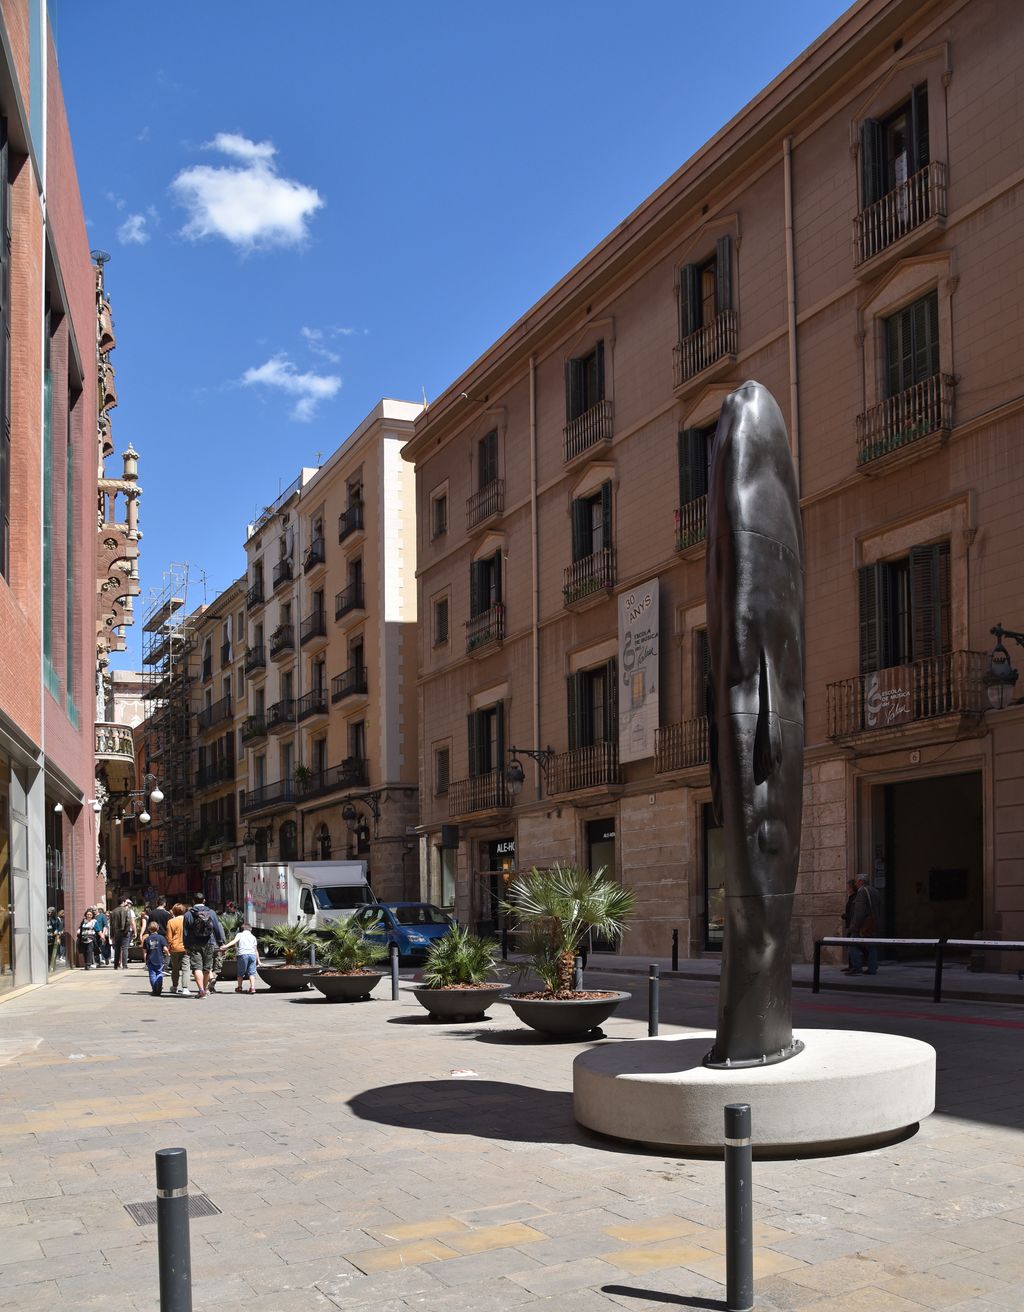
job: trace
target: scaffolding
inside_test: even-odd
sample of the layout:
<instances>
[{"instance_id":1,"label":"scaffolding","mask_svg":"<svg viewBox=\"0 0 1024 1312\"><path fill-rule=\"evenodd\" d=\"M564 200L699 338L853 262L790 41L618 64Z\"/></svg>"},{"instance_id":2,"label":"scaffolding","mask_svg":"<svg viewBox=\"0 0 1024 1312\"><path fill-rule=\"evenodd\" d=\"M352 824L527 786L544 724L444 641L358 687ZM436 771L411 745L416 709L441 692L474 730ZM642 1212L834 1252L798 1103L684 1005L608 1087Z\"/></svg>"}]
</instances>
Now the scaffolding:
<instances>
[{"instance_id":1,"label":"scaffolding","mask_svg":"<svg viewBox=\"0 0 1024 1312\"><path fill-rule=\"evenodd\" d=\"M156 775L164 797L145 830L141 847L142 868L147 885L158 887L188 870L192 859L193 807L192 687L197 665L195 625L203 609L189 604L190 564L173 562L163 574L161 588L152 590L143 623L144 697L147 703L147 718L137 731L144 736L148 758L147 769ZM205 591L205 575L199 575L199 586L192 589Z\"/></svg>"}]
</instances>

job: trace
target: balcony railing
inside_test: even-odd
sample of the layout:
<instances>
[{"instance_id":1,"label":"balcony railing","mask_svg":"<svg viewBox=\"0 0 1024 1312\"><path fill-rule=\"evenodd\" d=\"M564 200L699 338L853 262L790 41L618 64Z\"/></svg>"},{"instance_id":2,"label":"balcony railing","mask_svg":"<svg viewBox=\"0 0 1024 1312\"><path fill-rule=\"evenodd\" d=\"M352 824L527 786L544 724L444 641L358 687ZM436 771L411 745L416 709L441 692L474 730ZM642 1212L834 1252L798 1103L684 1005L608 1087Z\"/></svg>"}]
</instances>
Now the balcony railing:
<instances>
[{"instance_id":1,"label":"balcony railing","mask_svg":"<svg viewBox=\"0 0 1024 1312\"><path fill-rule=\"evenodd\" d=\"M293 625L281 625L271 633L269 644L269 652L271 659L275 659L283 653L293 651L295 646L295 634Z\"/></svg>"},{"instance_id":2,"label":"balcony railing","mask_svg":"<svg viewBox=\"0 0 1024 1312\"><path fill-rule=\"evenodd\" d=\"M945 164L933 161L858 214L854 220L854 261L855 267L869 260L932 218L946 218L947 208Z\"/></svg>"},{"instance_id":3,"label":"balcony railing","mask_svg":"<svg viewBox=\"0 0 1024 1312\"><path fill-rule=\"evenodd\" d=\"M691 501L675 510L676 541L675 546L676 551L684 551L705 541L706 531L707 497L705 495Z\"/></svg>"},{"instance_id":4,"label":"balcony railing","mask_svg":"<svg viewBox=\"0 0 1024 1312\"><path fill-rule=\"evenodd\" d=\"M613 435L612 404L610 400L601 400L567 424L563 431L564 437L564 460L568 462L600 441L611 440Z\"/></svg>"},{"instance_id":5,"label":"balcony railing","mask_svg":"<svg viewBox=\"0 0 1024 1312\"><path fill-rule=\"evenodd\" d=\"M352 534L363 529L364 525L363 510L363 503L359 502L351 505L340 515L338 523L339 543L343 542Z\"/></svg>"},{"instance_id":6,"label":"balcony railing","mask_svg":"<svg viewBox=\"0 0 1024 1312\"><path fill-rule=\"evenodd\" d=\"M354 581L347 588L337 593L335 597L335 620L340 619L351 611L364 609L364 589L362 581Z\"/></svg>"},{"instance_id":7,"label":"balcony railing","mask_svg":"<svg viewBox=\"0 0 1024 1312\"><path fill-rule=\"evenodd\" d=\"M351 667L332 679L331 690L331 699L332 705L351 695L367 693L367 674L365 665L357 665Z\"/></svg>"},{"instance_id":8,"label":"balcony railing","mask_svg":"<svg viewBox=\"0 0 1024 1312\"><path fill-rule=\"evenodd\" d=\"M295 699L285 698L270 706L266 713L266 724L269 732L278 732L286 729L295 723Z\"/></svg>"},{"instance_id":9,"label":"balcony railing","mask_svg":"<svg viewBox=\"0 0 1024 1312\"><path fill-rule=\"evenodd\" d=\"M224 642L220 648L220 664L222 668L231 663L231 642Z\"/></svg>"},{"instance_id":10,"label":"balcony railing","mask_svg":"<svg viewBox=\"0 0 1024 1312\"><path fill-rule=\"evenodd\" d=\"M320 796L326 793L358 787L365 787L368 782L368 764L364 759L352 757L345 760L339 765L313 772L302 781L301 793L304 798Z\"/></svg>"},{"instance_id":11,"label":"balcony railing","mask_svg":"<svg viewBox=\"0 0 1024 1312\"><path fill-rule=\"evenodd\" d=\"M888 668L829 684L827 688L827 706L829 734L833 739L881 730L955 713L978 714L986 709L987 699L983 678L988 658L984 653L960 650L925 660Z\"/></svg>"},{"instance_id":12,"label":"balcony railing","mask_svg":"<svg viewBox=\"0 0 1024 1312\"><path fill-rule=\"evenodd\" d=\"M233 821L223 821L207 825L195 831L192 838L193 850L221 846L234 843L236 835L236 827Z\"/></svg>"},{"instance_id":13,"label":"balcony railing","mask_svg":"<svg viewBox=\"0 0 1024 1312\"><path fill-rule=\"evenodd\" d=\"M615 581L615 553L613 548L606 547L564 568L563 596L566 605L571 605L595 593L613 588Z\"/></svg>"},{"instance_id":14,"label":"balcony railing","mask_svg":"<svg viewBox=\"0 0 1024 1312\"><path fill-rule=\"evenodd\" d=\"M555 755L550 761L547 778L547 792L553 795L618 784L621 780L617 743L606 741Z\"/></svg>"},{"instance_id":15,"label":"balcony railing","mask_svg":"<svg viewBox=\"0 0 1024 1312\"><path fill-rule=\"evenodd\" d=\"M948 433L952 425L953 379L950 375L934 374L902 392L881 402L857 417L857 464L862 466L900 450L932 434Z\"/></svg>"},{"instance_id":16,"label":"balcony railing","mask_svg":"<svg viewBox=\"0 0 1024 1312\"><path fill-rule=\"evenodd\" d=\"M466 503L467 519L467 528L470 529L492 516L504 510L505 486L504 480L499 478L493 480L468 498Z\"/></svg>"},{"instance_id":17,"label":"balcony railing","mask_svg":"<svg viewBox=\"0 0 1024 1312\"><path fill-rule=\"evenodd\" d=\"M197 729L202 732L208 729L230 717L232 708L232 701L230 696L226 696L200 711L197 716Z\"/></svg>"},{"instance_id":18,"label":"balcony railing","mask_svg":"<svg viewBox=\"0 0 1024 1312\"><path fill-rule=\"evenodd\" d=\"M294 803L296 795L296 787L293 780L287 779L264 785L246 792L240 810L243 815L266 809L286 807Z\"/></svg>"},{"instance_id":19,"label":"balcony railing","mask_svg":"<svg viewBox=\"0 0 1024 1312\"><path fill-rule=\"evenodd\" d=\"M674 349L674 381L676 388L722 359L735 356L738 348L738 318L735 310L726 310L719 314L710 322L681 340Z\"/></svg>"},{"instance_id":20,"label":"balcony railing","mask_svg":"<svg viewBox=\"0 0 1024 1312\"><path fill-rule=\"evenodd\" d=\"M266 716L262 712L247 716L241 725L241 738L243 742L254 741L266 736L267 730Z\"/></svg>"},{"instance_id":21,"label":"balcony railing","mask_svg":"<svg viewBox=\"0 0 1024 1312\"><path fill-rule=\"evenodd\" d=\"M305 553L303 560L303 572L307 573L316 566L325 563L325 540L321 535L312 539Z\"/></svg>"},{"instance_id":22,"label":"balcony railing","mask_svg":"<svg viewBox=\"0 0 1024 1312\"><path fill-rule=\"evenodd\" d=\"M708 722L706 717L701 716L659 728L656 735L656 770L658 773L708 765Z\"/></svg>"},{"instance_id":23,"label":"balcony railing","mask_svg":"<svg viewBox=\"0 0 1024 1312\"><path fill-rule=\"evenodd\" d=\"M104 723L95 723L95 755L100 758L118 758L130 762L134 761L133 733L130 727Z\"/></svg>"},{"instance_id":24,"label":"balcony railing","mask_svg":"<svg viewBox=\"0 0 1024 1312\"><path fill-rule=\"evenodd\" d=\"M503 603L498 603L468 620L466 624L466 652L477 651L487 646L502 642L505 636L504 629L505 609Z\"/></svg>"},{"instance_id":25,"label":"balcony railing","mask_svg":"<svg viewBox=\"0 0 1024 1312\"><path fill-rule=\"evenodd\" d=\"M265 599L264 594L263 582L260 578L250 586L246 594L246 608L251 609L263 604Z\"/></svg>"},{"instance_id":26,"label":"balcony railing","mask_svg":"<svg viewBox=\"0 0 1024 1312\"><path fill-rule=\"evenodd\" d=\"M202 790L230 780L233 781L235 776L235 760L225 758L196 768L195 785L197 790Z\"/></svg>"},{"instance_id":27,"label":"balcony railing","mask_svg":"<svg viewBox=\"0 0 1024 1312\"><path fill-rule=\"evenodd\" d=\"M503 769L498 769L480 775L450 782L448 794L449 816L455 817L476 812L496 810L509 807L510 800Z\"/></svg>"},{"instance_id":28,"label":"balcony railing","mask_svg":"<svg viewBox=\"0 0 1024 1312\"><path fill-rule=\"evenodd\" d=\"M300 626L300 646L315 638L326 636L326 610L317 610L302 620Z\"/></svg>"},{"instance_id":29,"label":"balcony railing","mask_svg":"<svg viewBox=\"0 0 1024 1312\"><path fill-rule=\"evenodd\" d=\"M327 713L327 694L325 688L317 688L303 695L296 703L296 720L301 721L312 716Z\"/></svg>"},{"instance_id":30,"label":"balcony railing","mask_svg":"<svg viewBox=\"0 0 1024 1312\"><path fill-rule=\"evenodd\" d=\"M266 649L262 643L247 649L244 658L244 672L248 676L258 669L263 669L266 665Z\"/></svg>"},{"instance_id":31,"label":"balcony railing","mask_svg":"<svg viewBox=\"0 0 1024 1312\"><path fill-rule=\"evenodd\" d=\"M290 557L286 557L281 559L274 565L272 573L272 585L275 592L283 583L293 580L293 563Z\"/></svg>"}]
</instances>

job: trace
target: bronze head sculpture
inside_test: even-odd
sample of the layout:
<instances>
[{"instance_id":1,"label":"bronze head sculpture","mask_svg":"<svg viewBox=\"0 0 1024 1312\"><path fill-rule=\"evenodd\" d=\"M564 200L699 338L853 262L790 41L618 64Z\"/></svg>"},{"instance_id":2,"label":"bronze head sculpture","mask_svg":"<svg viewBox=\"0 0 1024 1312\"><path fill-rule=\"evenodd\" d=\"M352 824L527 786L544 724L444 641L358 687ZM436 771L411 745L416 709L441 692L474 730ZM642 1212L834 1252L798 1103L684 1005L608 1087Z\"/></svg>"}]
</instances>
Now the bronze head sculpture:
<instances>
[{"instance_id":1,"label":"bronze head sculpture","mask_svg":"<svg viewBox=\"0 0 1024 1312\"><path fill-rule=\"evenodd\" d=\"M757 382L748 382L729 395L722 408L713 447L707 511L706 600L711 670L708 697L710 771L715 818L725 827L725 929L716 1040L704 1063L716 1067L768 1064L794 1056L803 1046L792 1034L790 925L800 849L804 740L803 629L803 539L795 474L783 417L772 395Z\"/></svg>"}]
</instances>

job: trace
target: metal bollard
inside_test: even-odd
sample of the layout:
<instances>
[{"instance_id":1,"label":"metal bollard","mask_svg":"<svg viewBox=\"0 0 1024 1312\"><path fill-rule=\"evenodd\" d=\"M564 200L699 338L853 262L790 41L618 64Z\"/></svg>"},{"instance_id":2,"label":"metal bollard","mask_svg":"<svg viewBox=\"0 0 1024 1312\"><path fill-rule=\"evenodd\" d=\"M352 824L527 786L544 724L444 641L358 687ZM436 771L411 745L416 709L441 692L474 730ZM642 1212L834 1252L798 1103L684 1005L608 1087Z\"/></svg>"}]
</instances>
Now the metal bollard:
<instances>
[{"instance_id":1,"label":"metal bollard","mask_svg":"<svg viewBox=\"0 0 1024 1312\"><path fill-rule=\"evenodd\" d=\"M678 929L672 929L672 971L677 972L679 968L679 933Z\"/></svg>"},{"instance_id":2,"label":"metal bollard","mask_svg":"<svg viewBox=\"0 0 1024 1312\"><path fill-rule=\"evenodd\" d=\"M577 955L574 959L573 990L578 991L582 991L583 987L583 961L581 956Z\"/></svg>"},{"instance_id":3,"label":"metal bollard","mask_svg":"<svg viewBox=\"0 0 1024 1312\"><path fill-rule=\"evenodd\" d=\"M751 1107L748 1103L726 1105L724 1109L725 1131L724 1139L726 1235L726 1305L728 1312L750 1312L754 1304L753 1267Z\"/></svg>"},{"instance_id":4,"label":"metal bollard","mask_svg":"<svg viewBox=\"0 0 1024 1312\"><path fill-rule=\"evenodd\" d=\"M160 1312L192 1312L192 1289L188 1200L188 1177L187 1154L185 1148L171 1148L156 1151L157 1234L160 1296Z\"/></svg>"},{"instance_id":5,"label":"metal bollard","mask_svg":"<svg viewBox=\"0 0 1024 1312\"><path fill-rule=\"evenodd\" d=\"M390 946L391 981L392 987L392 1001L399 1001L400 996L399 983L399 953L397 944L393 943Z\"/></svg>"},{"instance_id":6,"label":"metal bollard","mask_svg":"<svg viewBox=\"0 0 1024 1312\"><path fill-rule=\"evenodd\" d=\"M649 1006L648 1033L651 1038L659 1034L659 1004L660 982L660 968L658 964L652 963L650 967L649 980Z\"/></svg>"},{"instance_id":7,"label":"metal bollard","mask_svg":"<svg viewBox=\"0 0 1024 1312\"><path fill-rule=\"evenodd\" d=\"M315 945L311 945L309 951L309 963L311 967L316 967L317 961L316 949Z\"/></svg>"}]
</instances>

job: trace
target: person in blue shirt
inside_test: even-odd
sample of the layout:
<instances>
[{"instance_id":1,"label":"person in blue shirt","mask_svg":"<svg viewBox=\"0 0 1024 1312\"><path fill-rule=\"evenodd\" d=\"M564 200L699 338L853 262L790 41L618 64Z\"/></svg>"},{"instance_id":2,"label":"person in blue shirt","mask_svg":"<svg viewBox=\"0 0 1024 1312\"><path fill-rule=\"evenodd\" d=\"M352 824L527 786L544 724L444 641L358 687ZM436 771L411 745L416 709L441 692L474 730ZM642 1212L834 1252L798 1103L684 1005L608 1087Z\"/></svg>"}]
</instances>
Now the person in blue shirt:
<instances>
[{"instance_id":1,"label":"person in blue shirt","mask_svg":"<svg viewBox=\"0 0 1024 1312\"><path fill-rule=\"evenodd\" d=\"M148 927L148 932L142 943L153 995L158 997L162 994L164 974L164 962L169 959L169 951L166 937L160 932L160 928L156 920L150 920Z\"/></svg>"},{"instance_id":2,"label":"person in blue shirt","mask_svg":"<svg viewBox=\"0 0 1024 1312\"><path fill-rule=\"evenodd\" d=\"M104 908L101 906L96 909L95 927L96 931L96 949L97 965L102 966L109 965L111 958L111 948L108 918Z\"/></svg>"}]
</instances>

